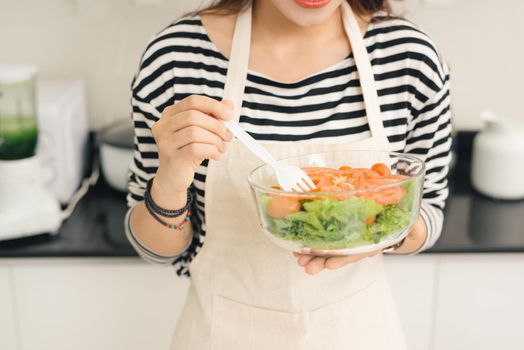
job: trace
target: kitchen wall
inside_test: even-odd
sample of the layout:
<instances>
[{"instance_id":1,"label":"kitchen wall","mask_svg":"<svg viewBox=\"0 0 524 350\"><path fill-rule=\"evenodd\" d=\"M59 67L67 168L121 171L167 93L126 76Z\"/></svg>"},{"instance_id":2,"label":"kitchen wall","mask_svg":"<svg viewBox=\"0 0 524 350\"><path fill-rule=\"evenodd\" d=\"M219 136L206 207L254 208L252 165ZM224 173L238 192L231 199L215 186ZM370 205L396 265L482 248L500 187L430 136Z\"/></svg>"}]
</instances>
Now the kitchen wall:
<instances>
[{"instance_id":1,"label":"kitchen wall","mask_svg":"<svg viewBox=\"0 0 524 350\"><path fill-rule=\"evenodd\" d=\"M480 112L486 109L490 109L501 115L515 120L524 121L520 100L524 91L521 84L524 79L524 24L523 18L524 8L524 0L407 0L399 3L398 10L407 13L407 17L416 23L429 34L436 43L451 67L454 120L455 126L459 129L476 129L482 126L479 116Z\"/></svg>"},{"instance_id":2,"label":"kitchen wall","mask_svg":"<svg viewBox=\"0 0 524 350\"><path fill-rule=\"evenodd\" d=\"M81 78L87 81L89 101L90 126L94 129L100 128L114 120L129 117L129 87L131 79L137 67L141 53L150 37L180 15L205 4L206 0L0 0L0 62L28 62L38 64L43 78ZM398 10L426 30L438 45L452 69L455 126L459 129L477 129L482 125L478 117L481 110L488 108L510 118L524 120L524 116L519 107L522 90L517 84L524 79L524 42L519 34L524 34L524 23L521 19L524 12L524 2L517 0L406 0L395 5Z\"/></svg>"},{"instance_id":3,"label":"kitchen wall","mask_svg":"<svg viewBox=\"0 0 524 350\"><path fill-rule=\"evenodd\" d=\"M178 17L201 6L205 0L0 0L0 62L24 62L38 64L42 78L81 78L86 80L90 123L91 129L98 129L115 120L129 117L130 82L139 64L141 55L151 37Z\"/></svg>"}]
</instances>

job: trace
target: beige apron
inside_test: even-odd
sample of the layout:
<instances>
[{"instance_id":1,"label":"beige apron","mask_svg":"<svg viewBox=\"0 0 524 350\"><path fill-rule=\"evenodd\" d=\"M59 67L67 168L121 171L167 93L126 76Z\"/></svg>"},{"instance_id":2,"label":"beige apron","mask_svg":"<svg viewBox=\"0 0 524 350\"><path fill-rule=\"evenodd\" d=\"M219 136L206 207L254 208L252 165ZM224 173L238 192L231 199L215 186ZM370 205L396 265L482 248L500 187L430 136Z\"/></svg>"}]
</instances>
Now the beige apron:
<instances>
[{"instance_id":1,"label":"beige apron","mask_svg":"<svg viewBox=\"0 0 524 350\"><path fill-rule=\"evenodd\" d=\"M207 232L204 246L190 265L191 285L185 305L174 336L172 348L179 350L215 349L219 350L300 349L336 350L341 349L406 349L389 288L385 280L381 255L335 270L326 270L314 276L307 275L291 253L275 245L262 233L254 200L247 181L248 173L262 162L238 141L233 140L222 160L209 162L206 179L205 200ZM344 0L343 11L345 28L351 42L364 96L371 137L356 143L342 144L303 142L263 142L276 159L299 154L352 149L388 150L389 146L383 126L371 67L359 28L351 10ZM239 117L248 65L251 25L251 8L238 16L233 39L224 97L234 101L236 121Z\"/></svg>"}]
</instances>

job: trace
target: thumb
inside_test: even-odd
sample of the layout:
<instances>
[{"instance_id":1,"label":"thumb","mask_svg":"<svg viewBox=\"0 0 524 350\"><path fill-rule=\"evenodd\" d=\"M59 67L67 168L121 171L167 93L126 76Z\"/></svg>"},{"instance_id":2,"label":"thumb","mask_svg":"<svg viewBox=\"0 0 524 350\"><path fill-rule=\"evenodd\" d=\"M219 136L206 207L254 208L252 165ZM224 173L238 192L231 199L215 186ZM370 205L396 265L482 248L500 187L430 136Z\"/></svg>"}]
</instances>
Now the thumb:
<instances>
[{"instance_id":1,"label":"thumb","mask_svg":"<svg viewBox=\"0 0 524 350\"><path fill-rule=\"evenodd\" d=\"M423 219L419 218L418 222L415 224L411 231L408 235L408 239L410 239L414 241L418 241L425 240L427 233L427 228L425 223Z\"/></svg>"}]
</instances>

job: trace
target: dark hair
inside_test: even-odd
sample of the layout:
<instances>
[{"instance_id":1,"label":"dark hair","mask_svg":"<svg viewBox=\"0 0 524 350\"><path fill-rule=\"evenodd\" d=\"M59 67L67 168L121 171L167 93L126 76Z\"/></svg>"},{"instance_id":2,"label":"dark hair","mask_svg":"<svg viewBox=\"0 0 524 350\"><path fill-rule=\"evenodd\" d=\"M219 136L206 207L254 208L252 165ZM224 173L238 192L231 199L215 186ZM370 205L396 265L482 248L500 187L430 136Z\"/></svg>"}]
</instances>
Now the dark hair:
<instances>
[{"instance_id":1,"label":"dark hair","mask_svg":"<svg viewBox=\"0 0 524 350\"><path fill-rule=\"evenodd\" d=\"M198 12L201 13L207 13L234 14L239 12L248 6L253 0L215 0L210 6ZM391 13L391 8L388 0L347 0L350 5L355 12L361 15L364 14L372 14L378 11L383 11L390 15Z\"/></svg>"}]
</instances>

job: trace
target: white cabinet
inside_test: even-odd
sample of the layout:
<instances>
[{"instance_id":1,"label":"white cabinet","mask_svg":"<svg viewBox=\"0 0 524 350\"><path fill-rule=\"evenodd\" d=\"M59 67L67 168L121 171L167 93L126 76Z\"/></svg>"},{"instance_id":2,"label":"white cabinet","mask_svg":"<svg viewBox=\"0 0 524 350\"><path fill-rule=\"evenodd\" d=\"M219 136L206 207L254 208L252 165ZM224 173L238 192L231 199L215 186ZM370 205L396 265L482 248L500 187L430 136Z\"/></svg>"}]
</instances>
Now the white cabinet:
<instances>
[{"instance_id":1,"label":"white cabinet","mask_svg":"<svg viewBox=\"0 0 524 350\"><path fill-rule=\"evenodd\" d=\"M88 350L138 349L159 350L167 349L187 292L188 280L177 277L171 267L163 268L147 264L136 258L109 258L105 259L16 259L10 263L0 262L0 350ZM385 258L386 270L410 350L461 350L522 349L524 342L524 254L501 254L433 255L425 254L412 257L390 256Z\"/></svg>"},{"instance_id":2,"label":"white cabinet","mask_svg":"<svg viewBox=\"0 0 524 350\"><path fill-rule=\"evenodd\" d=\"M498 349L511 350L524 349L524 254L484 254L480 255L450 256L439 263L439 277L437 292L434 343L433 350L461 350L465 349L486 350Z\"/></svg>"},{"instance_id":3,"label":"white cabinet","mask_svg":"<svg viewBox=\"0 0 524 350\"><path fill-rule=\"evenodd\" d=\"M73 260L69 259L19 263L14 268L14 285L17 291L16 304L20 329L21 350L82 350L147 349L154 350L167 349L187 291L187 280L176 277L173 269L149 265L138 259Z\"/></svg>"},{"instance_id":4,"label":"white cabinet","mask_svg":"<svg viewBox=\"0 0 524 350\"><path fill-rule=\"evenodd\" d=\"M388 276L400 319L403 327L409 349L418 350L430 350L430 344L433 316L433 304L435 296L436 258L434 255L420 255L418 256L389 256L385 257L385 262L386 272Z\"/></svg>"},{"instance_id":5,"label":"white cabinet","mask_svg":"<svg viewBox=\"0 0 524 350\"><path fill-rule=\"evenodd\" d=\"M5 350L17 350L16 339L16 330L15 313L14 302L13 287L11 281L11 271L9 266L0 266L0 349Z\"/></svg>"}]
</instances>

